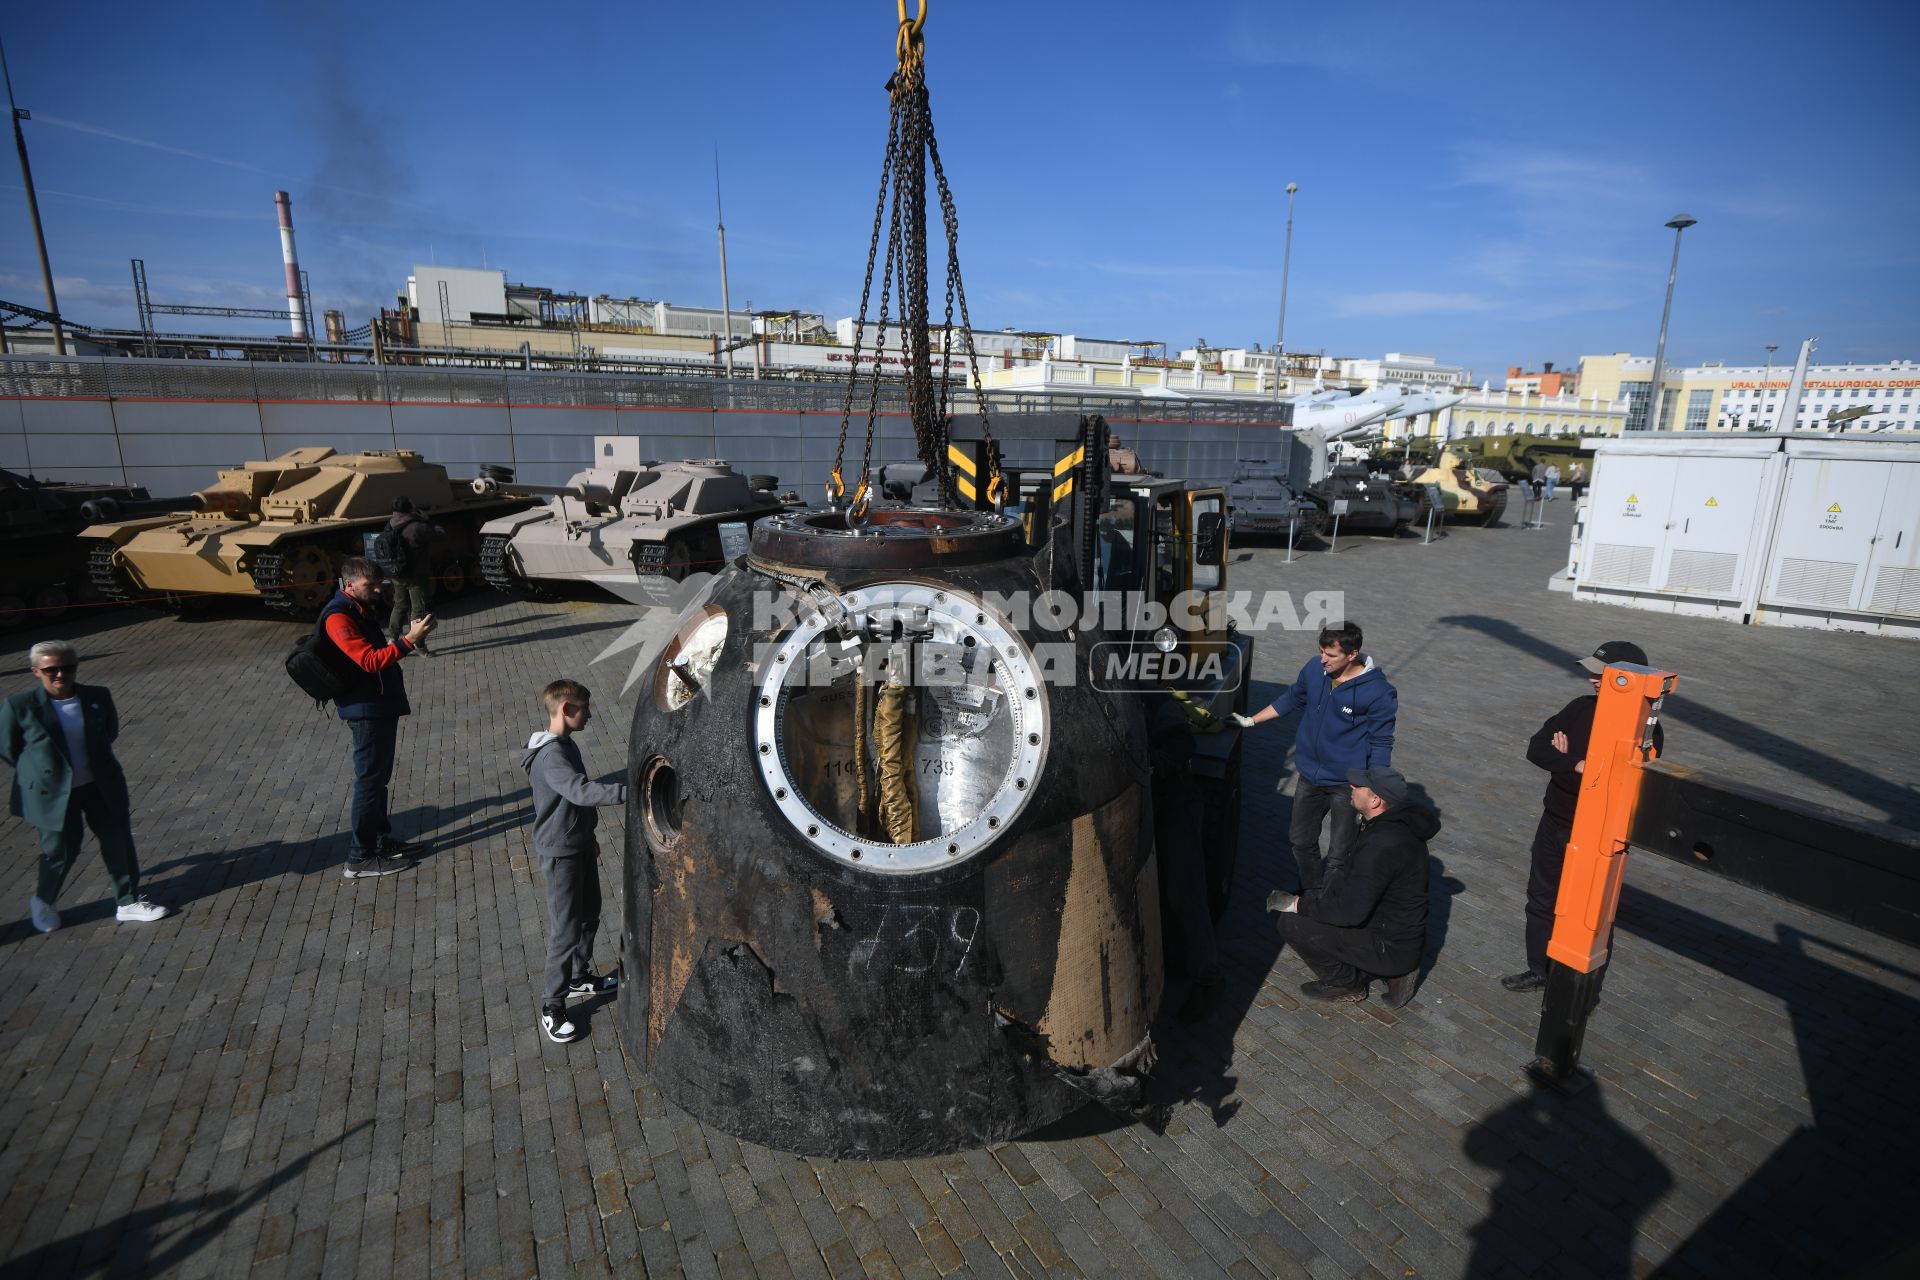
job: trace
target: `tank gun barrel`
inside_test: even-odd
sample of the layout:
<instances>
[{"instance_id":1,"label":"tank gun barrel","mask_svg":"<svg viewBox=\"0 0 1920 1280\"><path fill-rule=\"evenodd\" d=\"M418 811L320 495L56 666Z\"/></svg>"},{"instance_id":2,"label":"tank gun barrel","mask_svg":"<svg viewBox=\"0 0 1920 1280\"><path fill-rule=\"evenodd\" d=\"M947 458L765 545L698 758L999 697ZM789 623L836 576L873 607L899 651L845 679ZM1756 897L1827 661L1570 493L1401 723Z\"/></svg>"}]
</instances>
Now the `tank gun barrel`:
<instances>
[{"instance_id":1,"label":"tank gun barrel","mask_svg":"<svg viewBox=\"0 0 1920 1280\"><path fill-rule=\"evenodd\" d=\"M95 523L110 523L149 516L182 513L243 513L252 509L253 502L246 494L215 489L192 493L182 496L135 500L105 497L90 500L81 506L81 516Z\"/></svg>"},{"instance_id":2,"label":"tank gun barrel","mask_svg":"<svg viewBox=\"0 0 1920 1280\"><path fill-rule=\"evenodd\" d=\"M550 485L521 482L517 480L482 476L472 480L469 485L475 494L483 496L549 496L566 497L606 504L612 503L612 492L601 485Z\"/></svg>"}]
</instances>

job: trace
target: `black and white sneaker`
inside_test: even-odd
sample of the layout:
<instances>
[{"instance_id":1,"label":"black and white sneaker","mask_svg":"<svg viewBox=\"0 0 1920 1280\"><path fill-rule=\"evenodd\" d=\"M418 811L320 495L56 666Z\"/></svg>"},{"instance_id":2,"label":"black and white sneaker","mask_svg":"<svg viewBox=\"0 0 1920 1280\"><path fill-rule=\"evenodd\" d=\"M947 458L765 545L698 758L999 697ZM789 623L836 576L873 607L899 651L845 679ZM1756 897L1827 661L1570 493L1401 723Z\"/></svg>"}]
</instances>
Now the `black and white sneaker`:
<instances>
[{"instance_id":1,"label":"black and white sneaker","mask_svg":"<svg viewBox=\"0 0 1920 1280\"><path fill-rule=\"evenodd\" d=\"M343 874L347 878L379 877L405 870L413 865L411 859L398 855L384 855L361 859L350 859L346 862Z\"/></svg>"},{"instance_id":2,"label":"black and white sneaker","mask_svg":"<svg viewBox=\"0 0 1920 1280\"><path fill-rule=\"evenodd\" d=\"M540 1019L542 1030L549 1040L562 1044L569 1043L581 1037L583 1029L568 1016L564 1008L550 1008L543 1011Z\"/></svg>"},{"instance_id":3,"label":"black and white sneaker","mask_svg":"<svg viewBox=\"0 0 1920 1280\"><path fill-rule=\"evenodd\" d=\"M567 984L566 991L568 998L581 998L602 995L610 995L617 991L619 984L618 973L610 972L602 976L596 977L591 975L571 981Z\"/></svg>"}]
</instances>

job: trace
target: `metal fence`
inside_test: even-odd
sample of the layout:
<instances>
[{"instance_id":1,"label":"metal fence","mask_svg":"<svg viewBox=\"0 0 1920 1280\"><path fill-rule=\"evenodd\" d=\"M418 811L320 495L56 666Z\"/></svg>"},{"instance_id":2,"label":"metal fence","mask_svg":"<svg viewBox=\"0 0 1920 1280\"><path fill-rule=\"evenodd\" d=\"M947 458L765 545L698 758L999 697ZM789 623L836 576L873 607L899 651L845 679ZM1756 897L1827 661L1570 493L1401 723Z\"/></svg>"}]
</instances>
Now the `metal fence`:
<instances>
[{"instance_id":1,"label":"metal fence","mask_svg":"<svg viewBox=\"0 0 1920 1280\"><path fill-rule=\"evenodd\" d=\"M80 357L42 358L0 357L0 465L56 479L109 480L174 492L201 487L216 469L313 443L347 452L405 447L459 471L484 462L510 463L528 480L559 483L584 464L595 434L643 436L650 457L716 456L804 487L825 481L849 392L844 380L788 380L467 367ZM992 420L1015 423L1037 414L1104 414L1149 467L1193 480L1225 481L1240 458L1273 458L1286 406L1268 403L1089 392L959 392L952 405L957 435L970 438L982 399ZM905 461L913 455L904 384L855 387L850 435L863 435L870 402L883 414L875 462Z\"/></svg>"},{"instance_id":2,"label":"metal fence","mask_svg":"<svg viewBox=\"0 0 1920 1280\"><path fill-rule=\"evenodd\" d=\"M0 356L0 396L11 398L75 398L487 405L537 407L674 408L839 413L847 394L844 381L727 379L591 372L528 371L319 362L303 363L83 357L29 358ZM983 395L990 413L1073 412L1158 421L1284 424L1286 406L1274 402L1085 392L989 391ZM884 382L878 392L881 412L906 412L904 385ZM956 389L954 412L975 412L975 394ZM854 409L864 414L870 392L865 384L856 389Z\"/></svg>"}]
</instances>

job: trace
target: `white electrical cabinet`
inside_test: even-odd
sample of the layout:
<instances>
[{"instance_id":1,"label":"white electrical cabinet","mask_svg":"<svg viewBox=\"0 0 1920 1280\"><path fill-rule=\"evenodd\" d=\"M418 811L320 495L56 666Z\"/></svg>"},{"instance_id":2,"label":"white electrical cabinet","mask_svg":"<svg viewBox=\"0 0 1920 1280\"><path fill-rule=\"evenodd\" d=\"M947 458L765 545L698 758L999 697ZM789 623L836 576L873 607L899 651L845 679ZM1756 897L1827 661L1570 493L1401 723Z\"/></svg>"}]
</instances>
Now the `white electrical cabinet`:
<instances>
[{"instance_id":1,"label":"white electrical cabinet","mask_svg":"<svg viewBox=\"0 0 1920 1280\"><path fill-rule=\"evenodd\" d=\"M1764 583L1753 614L1754 622L1920 636L1920 563L1914 547L1920 535L1920 444L1788 440L1785 444L1787 479L1778 513Z\"/></svg>"},{"instance_id":2,"label":"white electrical cabinet","mask_svg":"<svg viewBox=\"0 0 1920 1280\"><path fill-rule=\"evenodd\" d=\"M1665 611L1742 619L1759 574L1766 543L1761 513L1775 503L1784 462L1778 439L1677 437L1661 436L1598 443L1575 581L1575 597Z\"/></svg>"}]
</instances>

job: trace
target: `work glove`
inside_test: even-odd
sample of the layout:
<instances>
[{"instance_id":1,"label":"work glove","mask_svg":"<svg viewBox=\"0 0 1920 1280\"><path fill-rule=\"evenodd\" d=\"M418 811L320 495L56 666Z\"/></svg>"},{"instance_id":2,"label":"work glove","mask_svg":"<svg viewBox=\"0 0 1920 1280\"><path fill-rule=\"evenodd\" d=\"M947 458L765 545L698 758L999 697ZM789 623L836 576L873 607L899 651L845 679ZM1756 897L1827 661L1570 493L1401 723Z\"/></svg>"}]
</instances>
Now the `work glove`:
<instances>
[{"instance_id":1,"label":"work glove","mask_svg":"<svg viewBox=\"0 0 1920 1280\"><path fill-rule=\"evenodd\" d=\"M1236 712L1231 715L1232 722L1238 727L1244 729L1254 727L1255 721L1250 717Z\"/></svg>"}]
</instances>

